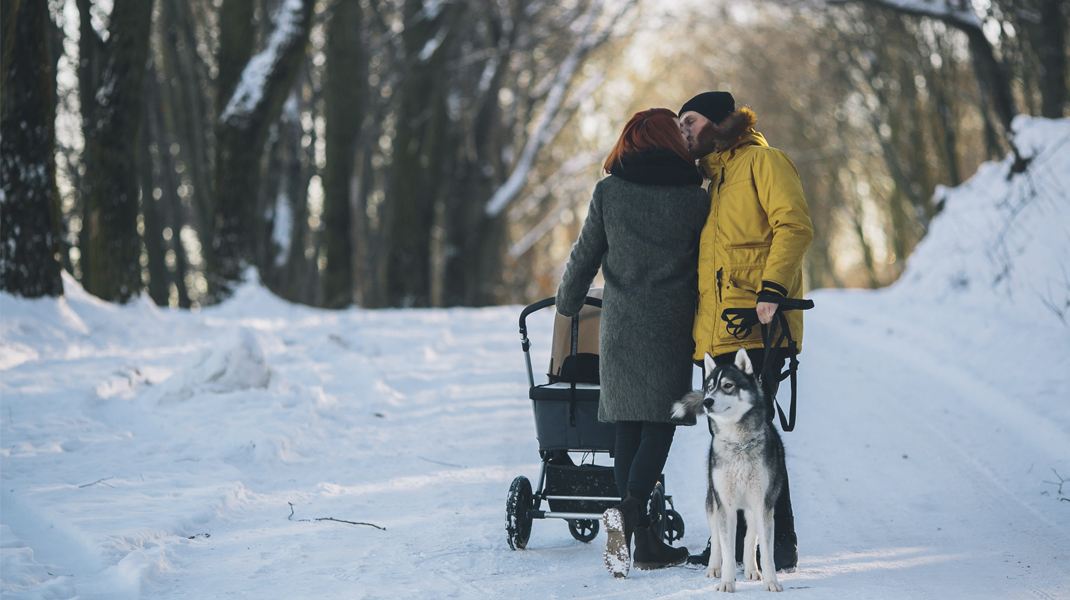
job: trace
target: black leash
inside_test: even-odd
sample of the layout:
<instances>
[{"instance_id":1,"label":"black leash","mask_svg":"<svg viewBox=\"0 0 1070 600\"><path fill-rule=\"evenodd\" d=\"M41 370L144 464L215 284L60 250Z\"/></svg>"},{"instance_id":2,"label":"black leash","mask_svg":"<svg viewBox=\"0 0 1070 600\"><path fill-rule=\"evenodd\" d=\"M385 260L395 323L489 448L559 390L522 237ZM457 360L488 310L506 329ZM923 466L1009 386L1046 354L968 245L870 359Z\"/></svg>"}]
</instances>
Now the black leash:
<instances>
[{"instance_id":1,"label":"black leash","mask_svg":"<svg viewBox=\"0 0 1070 600\"><path fill-rule=\"evenodd\" d=\"M721 317L727 324L728 331L737 339L742 340L749 336L755 325L760 325L764 350L762 371L759 375L759 384L764 386L764 382L776 377L777 383L790 377L791 395L787 419L783 409L777 400L775 391L771 393L773 403L778 414L783 431L789 432L794 430L796 417L798 354L798 346L792 335L784 312L791 310L807 310L814 307L813 300L786 298L771 296L760 301L779 304L770 325L761 324L755 308L730 308L723 311ZM788 359L788 368L782 373L774 373L773 360L777 351L785 340L787 341Z\"/></svg>"}]
</instances>

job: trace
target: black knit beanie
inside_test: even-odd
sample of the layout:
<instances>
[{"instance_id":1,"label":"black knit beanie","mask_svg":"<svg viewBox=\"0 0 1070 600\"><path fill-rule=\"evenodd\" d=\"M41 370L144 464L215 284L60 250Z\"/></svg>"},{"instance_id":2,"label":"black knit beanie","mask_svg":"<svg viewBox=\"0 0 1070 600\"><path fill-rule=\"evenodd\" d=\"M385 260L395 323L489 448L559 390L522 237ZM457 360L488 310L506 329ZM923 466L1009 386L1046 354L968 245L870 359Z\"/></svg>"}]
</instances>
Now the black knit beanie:
<instances>
[{"instance_id":1,"label":"black knit beanie","mask_svg":"<svg viewBox=\"0 0 1070 600\"><path fill-rule=\"evenodd\" d=\"M713 124L717 125L735 111L734 99L729 92L713 91L698 94L683 105L678 114L682 116L685 112L692 111L699 113Z\"/></svg>"}]
</instances>

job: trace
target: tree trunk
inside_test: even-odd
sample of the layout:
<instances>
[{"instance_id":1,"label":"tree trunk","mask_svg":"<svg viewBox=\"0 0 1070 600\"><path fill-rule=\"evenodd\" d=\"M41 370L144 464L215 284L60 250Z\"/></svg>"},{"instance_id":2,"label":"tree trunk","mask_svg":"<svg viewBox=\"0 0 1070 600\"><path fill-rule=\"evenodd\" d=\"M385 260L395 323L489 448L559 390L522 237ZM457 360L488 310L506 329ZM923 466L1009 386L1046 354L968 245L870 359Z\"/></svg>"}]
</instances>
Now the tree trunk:
<instances>
[{"instance_id":1,"label":"tree trunk","mask_svg":"<svg viewBox=\"0 0 1070 600\"><path fill-rule=\"evenodd\" d=\"M980 28L968 27L959 27L967 36L975 67L976 74L979 87L983 88L991 100L993 109L999 119L1005 134L1012 132L1011 123L1017 112L1011 89L1011 84L1003 66L995 56L992 46Z\"/></svg>"},{"instance_id":2,"label":"tree trunk","mask_svg":"<svg viewBox=\"0 0 1070 600\"><path fill-rule=\"evenodd\" d=\"M211 169L208 146L212 133L211 105L205 91L210 87L207 66L197 52L196 24L188 0L162 0L159 33L161 40L161 69L168 81L178 80L178 86L167 86L161 91L168 92L167 105L171 116L167 121L171 128L171 134L180 146L177 157L183 164L182 180L186 187L186 195L181 198L181 205L192 212L190 224L207 238L212 220L211 201ZM185 224L176 222L173 227ZM175 218L182 214L176 211ZM202 262L197 267L204 268Z\"/></svg>"},{"instance_id":3,"label":"tree trunk","mask_svg":"<svg viewBox=\"0 0 1070 600\"><path fill-rule=\"evenodd\" d=\"M290 214L289 229L285 234L289 236L289 244L281 270L282 287L277 291L281 296L289 300L315 306L323 305L319 274L317 234L309 225L308 191L310 180L315 171L313 142L307 150L302 148L301 140L303 133L300 121L300 113L312 107L299 107L286 122L280 124L280 137L285 141L287 150L279 169L281 176L279 183L280 210L284 201ZM308 155L302 156L305 151Z\"/></svg>"},{"instance_id":4,"label":"tree trunk","mask_svg":"<svg viewBox=\"0 0 1070 600\"><path fill-rule=\"evenodd\" d=\"M221 115L240 81L244 70L253 54L256 38L255 16L256 0L223 0L218 17L220 25L218 57L218 75L216 81L216 114Z\"/></svg>"},{"instance_id":5,"label":"tree trunk","mask_svg":"<svg viewBox=\"0 0 1070 600\"><path fill-rule=\"evenodd\" d=\"M189 0L161 0L159 19L154 24L157 40L154 46L158 51L155 58L161 81L151 81L147 88L154 96L153 115L147 122L153 128L156 150L153 154L155 185L161 189L161 199L155 203L163 231L171 237L163 240L166 252L168 289L174 285L178 307L187 308L203 303L206 291L204 287L205 245L191 236L207 241L211 231L210 186L211 177L208 147L212 134L207 66L197 52L197 24ZM143 196L143 213L146 207L147 191ZM191 250L187 253L184 232Z\"/></svg>"},{"instance_id":6,"label":"tree trunk","mask_svg":"<svg viewBox=\"0 0 1070 600\"><path fill-rule=\"evenodd\" d=\"M367 59L363 46L362 10L358 0L340 0L335 5L327 27L326 56L326 79L324 90L326 128L325 137L326 162L323 176L324 198L324 218L323 241L327 259L323 276L323 291L324 305L329 308L342 308L353 303L354 295L353 270L352 215L350 204L350 181L353 173L356 147L364 118L364 96L367 85Z\"/></svg>"},{"instance_id":7,"label":"tree trunk","mask_svg":"<svg viewBox=\"0 0 1070 600\"><path fill-rule=\"evenodd\" d=\"M142 288L140 259L141 242L138 230L139 199L138 144L142 120L145 65L148 57L153 2L144 0L115 0L110 18L108 41L103 44L98 87L94 89L88 111L90 119L82 123L85 140L84 161L86 169L85 212L82 235L88 237L82 257L85 288L91 293L109 301L127 302Z\"/></svg>"},{"instance_id":8,"label":"tree trunk","mask_svg":"<svg viewBox=\"0 0 1070 600\"><path fill-rule=\"evenodd\" d=\"M464 133L465 143L457 145L453 164L448 165L446 172L460 174L452 180L452 186L464 192L447 194L445 230L447 253L443 285L443 303L447 305L482 306L497 304L504 300L503 287L504 260L508 241L508 211L500 211L497 217L489 217L485 210L486 202L502 184L506 174L502 159L502 149L511 143L511 132L504 128L502 110L497 99L509 67L509 49L514 47L518 34L517 20L522 19L523 6L513 5L510 14L501 17L515 24L506 30L500 20L496 22L487 46L496 46L502 57L475 108L471 121Z\"/></svg>"},{"instance_id":9,"label":"tree trunk","mask_svg":"<svg viewBox=\"0 0 1070 600\"><path fill-rule=\"evenodd\" d=\"M358 143L358 150L354 163L355 167L350 180L349 189L353 223L353 234L350 238L353 244L354 296L355 301L359 306L367 308L383 307L387 305L385 291L385 278L381 277L377 267L381 262L378 257L381 252L378 212L372 210L372 192L376 178L376 173L372 163L373 152L367 143Z\"/></svg>"},{"instance_id":10,"label":"tree trunk","mask_svg":"<svg viewBox=\"0 0 1070 600\"><path fill-rule=\"evenodd\" d=\"M148 161L141 168L143 175L141 207L145 225L143 237L147 255L150 278L149 293L157 304L169 306L172 284L177 296L177 305L182 308L191 308L190 291L186 283L190 268L188 257L181 241L181 232L187 220L183 218L183 204L188 202L189 194L180 197L178 165L182 165L183 174L196 167L180 160L192 158L181 150L187 146L174 140L185 140L175 132L175 122L181 119L177 112L181 111L182 103L176 100L171 86L162 84L157 80L155 67L150 64L146 86L146 110L142 160ZM179 152L171 153L175 143Z\"/></svg>"},{"instance_id":11,"label":"tree trunk","mask_svg":"<svg viewBox=\"0 0 1070 600\"><path fill-rule=\"evenodd\" d=\"M157 306L168 306L170 297L169 288L170 277L166 265L166 244L163 234L162 220L157 206L160 201L154 196L156 167L152 151L152 142L159 137L153 126L155 93L150 88L146 93L147 106L143 114L145 121L141 138L141 158L139 165L141 180L142 213L144 226L143 239L146 254L149 277L147 292ZM150 66L147 81L147 88L156 85L155 69Z\"/></svg>"},{"instance_id":12,"label":"tree trunk","mask_svg":"<svg viewBox=\"0 0 1070 600\"><path fill-rule=\"evenodd\" d=\"M501 181L493 179L482 167L499 150L494 140L496 128L500 127L500 110L497 102L492 99L484 107L474 123L476 146L479 150L474 159L464 162L463 178L457 184L466 191L464 195L477 200L465 202L463 198L458 198L459 206L451 207L447 233L450 247L456 248L456 254L448 261L445 300L448 305L481 306L496 304L501 295L503 263L507 241L507 211L502 211L495 217L489 217L484 209L486 199L491 197Z\"/></svg>"},{"instance_id":13,"label":"tree trunk","mask_svg":"<svg viewBox=\"0 0 1070 600\"><path fill-rule=\"evenodd\" d=\"M952 97L948 88L953 72L948 57L950 53L946 49L946 41L938 39L933 49L942 58L940 68L933 67L931 61L923 60L927 84L932 94L939 130L933 135L939 135L940 141L936 146L942 150L950 185L954 187L962 183L957 147L957 125L954 114ZM932 202L927 202L930 211L927 215L930 220L932 216Z\"/></svg>"},{"instance_id":14,"label":"tree trunk","mask_svg":"<svg viewBox=\"0 0 1070 600\"><path fill-rule=\"evenodd\" d=\"M1055 119L1063 117L1067 101L1067 67L1066 34L1068 23L1065 0L1040 0L1041 33L1036 44L1037 53L1041 66L1042 116Z\"/></svg>"},{"instance_id":15,"label":"tree trunk","mask_svg":"<svg viewBox=\"0 0 1070 600\"><path fill-rule=\"evenodd\" d=\"M441 27L450 28L460 10L450 5L435 19L422 18L407 26L402 35L409 70L402 79L399 91L398 125L392 144L392 173L387 198L388 210L384 211L383 227L388 233L388 298L391 306L428 306L430 302L430 244L434 205L441 182L445 149L443 142L448 118L444 95L443 69L446 41L440 42L430 56L420 56L438 36ZM412 21L425 11L422 0L407 0L405 11L408 20Z\"/></svg>"},{"instance_id":16,"label":"tree trunk","mask_svg":"<svg viewBox=\"0 0 1070 600\"><path fill-rule=\"evenodd\" d=\"M307 200L310 179L315 172L315 131L308 132L313 136L307 147L303 147L302 138L306 133L301 123L302 115L313 110L314 100L307 104L303 99L311 84L304 74L291 92L278 121L272 126L260 201L263 220L259 229L258 258L261 279L268 288L281 297L291 301L317 305L318 293L318 273L315 257L306 257L306 250L312 241Z\"/></svg>"},{"instance_id":17,"label":"tree trunk","mask_svg":"<svg viewBox=\"0 0 1070 600\"><path fill-rule=\"evenodd\" d=\"M283 104L303 64L312 23L312 11L316 0L290 0L281 6L277 16L279 20L266 49L248 61L232 94L219 104L225 106L216 125L216 166L213 189L214 231L209 266L209 287L211 298L217 301L229 294L232 284L241 279L243 268L255 262L256 225L261 219L256 210L261 172L260 166L270 125L278 119ZM221 82L221 89L226 89L225 82Z\"/></svg>"},{"instance_id":18,"label":"tree trunk","mask_svg":"<svg viewBox=\"0 0 1070 600\"><path fill-rule=\"evenodd\" d=\"M0 90L0 238L0 290L27 297L58 296L63 294L59 257L60 243L60 212L54 156L55 138L55 106L54 102L55 74L50 54L48 6L45 2L5 0L0 5L3 33L3 48L0 60L2 83Z\"/></svg>"}]
</instances>

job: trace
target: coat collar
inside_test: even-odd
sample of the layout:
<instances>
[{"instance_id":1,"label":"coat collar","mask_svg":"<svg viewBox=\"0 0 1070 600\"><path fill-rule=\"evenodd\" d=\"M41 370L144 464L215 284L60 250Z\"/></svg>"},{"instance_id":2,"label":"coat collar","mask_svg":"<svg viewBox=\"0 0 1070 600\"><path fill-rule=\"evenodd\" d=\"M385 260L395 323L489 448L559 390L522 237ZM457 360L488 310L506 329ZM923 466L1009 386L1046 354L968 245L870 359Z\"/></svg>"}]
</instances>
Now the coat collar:
<instances>
[{"instance_id":1,"label":"coat collar","mask_svg":"<svg viewBox=\"0 0 1070 600\"><path fill-rule=\"evenodd\" d=\"M653 147L631 154L626 154L613 164L610 174L630 182L645 185L675 186L702 185L703 178L693 162L686 160L667 148Z\"/></svg>"},{"instance_id":2,"label":"coat collar","mask_svg":"<svg viewBox=\"0 0 1070 600\"><path fill-rule=\"evenodd\" d=\"M714 128L715 151L699 160L700 165L707 176L712 179L713 174L725 166L739 148L750 145L769 146L763 135L753 129L756 124L756 116L750 108L740 107Z\"/></svg>"}]
</instances>

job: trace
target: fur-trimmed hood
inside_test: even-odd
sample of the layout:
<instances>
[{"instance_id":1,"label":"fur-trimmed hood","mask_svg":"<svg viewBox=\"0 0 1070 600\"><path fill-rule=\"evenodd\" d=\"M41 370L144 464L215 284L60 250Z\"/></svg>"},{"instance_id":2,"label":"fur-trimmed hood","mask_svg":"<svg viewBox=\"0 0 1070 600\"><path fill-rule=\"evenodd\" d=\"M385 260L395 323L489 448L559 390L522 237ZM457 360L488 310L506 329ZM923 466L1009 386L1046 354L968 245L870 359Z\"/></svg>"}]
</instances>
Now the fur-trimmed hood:
<instances>
[{"instance_id":1,"label":"fur-trimmed hood","mask_svg":"<svg viewBox=\"0 0 1070 600\"><path fill-rule=\"evenodd\" d=\"M714 151L700 159L697 163L708 179L715 179L727 163L737 152L741 148L751 145L769 147L762 134L754 130L757 119L753 111L747 107L742 107L731 114L723 121L712 129L709 135L714 143Z\"/></svg>"},{"instance_id":2,"label":"fur-trimmed hood","mask_svg":"<svg viewBox=\"0 0 1070 600\"><path fill-rule=\"evenodd\" d=\"M745 135L752 131L757 122L757 118L754 112L746 107L741 107L732 113L723 121L714 127L712 131L715 152L722 152L736 147Z\"/></svg>"}]
</instances>

